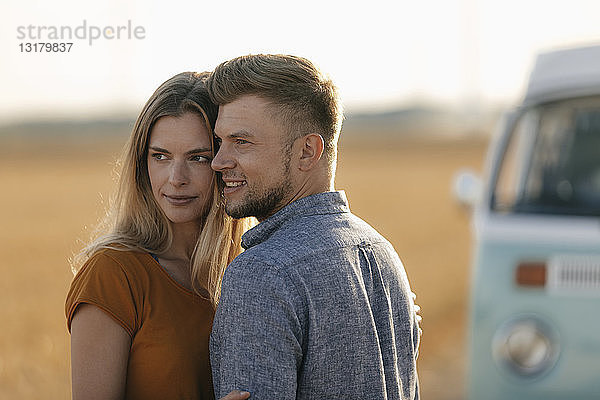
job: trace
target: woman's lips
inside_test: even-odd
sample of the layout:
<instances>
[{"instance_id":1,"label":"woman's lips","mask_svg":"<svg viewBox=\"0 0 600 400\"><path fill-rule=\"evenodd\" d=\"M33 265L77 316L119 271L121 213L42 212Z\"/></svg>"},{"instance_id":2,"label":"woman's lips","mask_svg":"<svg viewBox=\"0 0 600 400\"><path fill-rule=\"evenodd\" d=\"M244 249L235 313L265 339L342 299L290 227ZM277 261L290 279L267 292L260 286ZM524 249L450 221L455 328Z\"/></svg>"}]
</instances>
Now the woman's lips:
<instances>
[{"instance_id":1,"label":"woman's lips","mask_svg":"<svg viewBox=\"0 0 600 400\"><path fill-rule=\"evenodd\" d=\"M173 205L179 206L188 204L195 200L198 196L192 196L172 195L163 195L168 202Z\"/></svg>"}]
</instances>

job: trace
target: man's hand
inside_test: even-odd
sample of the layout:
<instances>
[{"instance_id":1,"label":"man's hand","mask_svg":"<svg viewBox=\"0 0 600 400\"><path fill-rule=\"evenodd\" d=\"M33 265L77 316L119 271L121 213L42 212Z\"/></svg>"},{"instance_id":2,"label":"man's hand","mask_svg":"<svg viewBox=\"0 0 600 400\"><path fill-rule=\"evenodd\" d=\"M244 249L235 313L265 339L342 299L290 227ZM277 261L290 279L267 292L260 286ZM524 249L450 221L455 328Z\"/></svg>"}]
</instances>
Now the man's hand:
<instances>
[{"instance_id":1,"label":"man's hand","mask_svg":"<svg viewBox=\"0 0 600 400\"><path fill-rule=\"evenodd\" d=\"M245 391L233 390L235 391L232 391L224 397L219 400L244 400L249 398L250 397L250 393Z\"/></svg>"}]
</instances>

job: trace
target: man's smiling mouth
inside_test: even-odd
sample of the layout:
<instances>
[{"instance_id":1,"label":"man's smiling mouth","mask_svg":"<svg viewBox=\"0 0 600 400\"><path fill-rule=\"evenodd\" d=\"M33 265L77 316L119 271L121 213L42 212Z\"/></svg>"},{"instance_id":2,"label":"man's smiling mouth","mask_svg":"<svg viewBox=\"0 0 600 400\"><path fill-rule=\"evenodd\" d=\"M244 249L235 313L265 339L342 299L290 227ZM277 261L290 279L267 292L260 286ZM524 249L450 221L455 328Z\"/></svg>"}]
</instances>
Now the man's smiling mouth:
<instances>
[{"instance_id":1,"label":"man's smiling mouth","mask_svg":"<svg viewBox=\"0 0 600 400\"><path fill-rule=\"evenodd\" d=\"M246 184L246 181L234 181L232 182L225 182L225 186L228 187L238 187Z\"/></svg>"}]
</instances>

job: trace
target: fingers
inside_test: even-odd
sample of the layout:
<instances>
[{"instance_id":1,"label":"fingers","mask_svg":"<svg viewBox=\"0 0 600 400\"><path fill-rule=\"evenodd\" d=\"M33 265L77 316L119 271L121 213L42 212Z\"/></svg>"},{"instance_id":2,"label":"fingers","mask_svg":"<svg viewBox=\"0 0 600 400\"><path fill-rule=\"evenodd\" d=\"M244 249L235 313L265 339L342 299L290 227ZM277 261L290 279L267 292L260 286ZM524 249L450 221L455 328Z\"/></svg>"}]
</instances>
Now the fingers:
<instances>
[{"instance_id":1,"label":"fingers","mask_svg":"<svg viewBox=\"0 0 600 400\"><path fill-rule=\"evenodd\" d=\"M421 323L422 321L422 316L419 314L421 310L421 307L419 305L415 304L414 303L414 307L416 315L416 319L418 323Z\"/></svg>"},{"instance_id":2,"label":"fingers","mask_svg":"<svg viewBox=\"0 0 600 400\"><path fill-rule=\"evenodd\" d=\"M224 397L219 400L244 400L249 398L250 397L250 393L246 391L243 391L236 390L232 391Z\"/></svg>"}]
</instances>

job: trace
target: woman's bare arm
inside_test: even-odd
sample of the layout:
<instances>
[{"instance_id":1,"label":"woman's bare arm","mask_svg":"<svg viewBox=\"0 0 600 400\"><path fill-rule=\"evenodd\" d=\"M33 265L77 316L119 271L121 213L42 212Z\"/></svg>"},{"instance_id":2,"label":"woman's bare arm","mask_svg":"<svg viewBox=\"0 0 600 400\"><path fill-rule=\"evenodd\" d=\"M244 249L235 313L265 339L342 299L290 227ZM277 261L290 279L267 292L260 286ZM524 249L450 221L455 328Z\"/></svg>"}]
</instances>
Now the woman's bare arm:
<instances>
[{"instance_id":1,"label":"woman's bare arm","mask_svg":"<svg viewBox=\"0 0 600 400\"><path fill-rule=\"evenodd\" d=\"M72 380L72 400L82 399L91 400L100 399L104 400L123 399L125 392L126 374L131 341L130 337L126 331L104 311L94 305L82 304L77 309L71 324L71 358Z\"/></svg>"}]
</instances>

